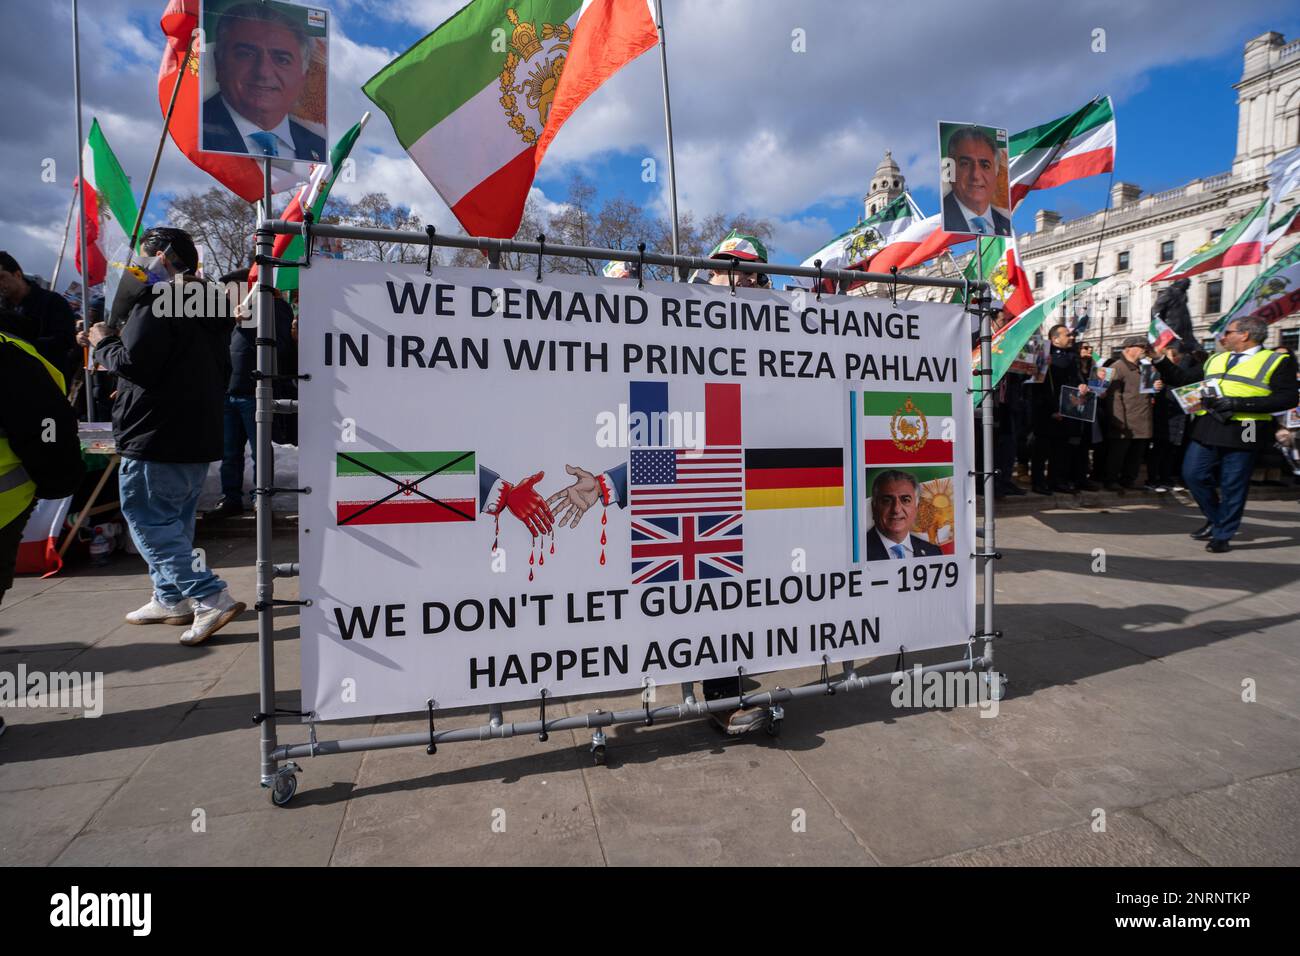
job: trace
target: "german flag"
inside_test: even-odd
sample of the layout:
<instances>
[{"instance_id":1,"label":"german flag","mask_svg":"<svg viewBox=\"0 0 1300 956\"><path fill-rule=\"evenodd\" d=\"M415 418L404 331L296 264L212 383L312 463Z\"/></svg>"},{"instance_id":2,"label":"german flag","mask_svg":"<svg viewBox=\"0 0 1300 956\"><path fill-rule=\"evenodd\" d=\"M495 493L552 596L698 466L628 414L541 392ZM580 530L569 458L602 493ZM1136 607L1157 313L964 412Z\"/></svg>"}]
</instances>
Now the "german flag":
<instances>
[{"instance_id":1,"label":"german flag","mask_svg":"<svg viewBox=\"0 0 1300 956\"><path fill-rule=\"evenodd\" d=\"M745 450L745 509L752 510L823 507L842 507L844 503L843 448L755 448Z\"/></svg>"}]
</instances>

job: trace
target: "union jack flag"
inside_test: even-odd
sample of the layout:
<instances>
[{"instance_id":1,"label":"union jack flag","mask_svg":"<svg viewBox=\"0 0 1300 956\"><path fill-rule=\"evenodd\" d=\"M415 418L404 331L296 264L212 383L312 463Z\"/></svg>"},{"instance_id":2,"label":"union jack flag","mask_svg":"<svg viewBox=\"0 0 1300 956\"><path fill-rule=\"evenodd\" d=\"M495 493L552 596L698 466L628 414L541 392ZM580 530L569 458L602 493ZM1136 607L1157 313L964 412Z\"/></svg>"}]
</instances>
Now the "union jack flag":
<instances>
[{"instance_id":1,"label":"union jack flag","mask_svg":"<svg viewBox=\"0 0 1300 956\"><path fill-rule=\"evenodd\" d=\"M638 584L739 576L743 571L742 514L735 513L714 515L684 515L672 517L633 518L631 524L632 582Z\"/></svg>"}]
</instances>

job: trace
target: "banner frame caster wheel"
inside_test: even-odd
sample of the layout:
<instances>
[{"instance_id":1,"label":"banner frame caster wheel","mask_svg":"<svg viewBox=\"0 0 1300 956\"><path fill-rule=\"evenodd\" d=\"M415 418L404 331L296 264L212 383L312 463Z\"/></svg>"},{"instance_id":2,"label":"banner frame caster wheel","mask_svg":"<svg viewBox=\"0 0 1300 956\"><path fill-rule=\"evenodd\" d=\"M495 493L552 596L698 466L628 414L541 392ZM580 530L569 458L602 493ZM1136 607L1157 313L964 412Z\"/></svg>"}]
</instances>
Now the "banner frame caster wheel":
<instances>
[{"instance_id":1,"label":"banner frame caster wheel","mask_svg":"<svg viewBox=\"0 0 1300 956\"><path fill-rule=\"evenodd\" d=\"M277 773L273 784L270 789L270 799L274 806L285 807L295 797L298 786L297 766L291 763L280 769Z\"/></svg>"}]
</instances>

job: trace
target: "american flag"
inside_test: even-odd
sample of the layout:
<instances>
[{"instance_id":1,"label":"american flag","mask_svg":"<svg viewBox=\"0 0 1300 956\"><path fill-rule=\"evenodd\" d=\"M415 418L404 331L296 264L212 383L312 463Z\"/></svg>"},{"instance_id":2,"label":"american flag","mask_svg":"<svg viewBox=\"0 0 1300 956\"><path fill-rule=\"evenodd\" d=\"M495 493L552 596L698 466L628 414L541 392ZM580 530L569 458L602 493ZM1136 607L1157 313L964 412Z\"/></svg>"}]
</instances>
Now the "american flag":
<instances>
[{"instance_id":1,"label":"american flag","mask_svg":"<svg viewBox=\"0 0 1300 956\"><path fill-rule=\"evenodd\" d=\"M631 524L632 584L653 583L739 576L743 571L742 514L735 513L716 515L684 515L679 517L633 518Z\"/></svg>"},{"instance_id":2,"label":"american flag","mask_svg":"<svg viewBox=\"0 0 1300 956\"><path fill-rule=\"evenodd\" d=\"M743 453L740 447L706 447L702 450L684 449L635 449L631 450L630 503L633 518L643 518L739 512L743 509Z\"/></svg>"}]
</instances>

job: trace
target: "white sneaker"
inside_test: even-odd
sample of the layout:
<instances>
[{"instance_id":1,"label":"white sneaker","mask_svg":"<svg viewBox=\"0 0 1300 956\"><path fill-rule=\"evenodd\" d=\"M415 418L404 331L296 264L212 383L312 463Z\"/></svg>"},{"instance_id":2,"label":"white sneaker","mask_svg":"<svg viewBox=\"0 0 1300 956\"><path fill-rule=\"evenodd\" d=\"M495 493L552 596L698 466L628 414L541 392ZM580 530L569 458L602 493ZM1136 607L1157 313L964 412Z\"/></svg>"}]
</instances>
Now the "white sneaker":
<instances>
[{"instance_id":1,"label":"white sneaker","mask_svg":"<svg viewBox=\"0 0 1300 956\"><path fill-rule=\"evenodd\" d=\"M230 595L228 589L224 588L217 593L195 600L193 625L180 636L180 643L193 646L204 642L216 632L246 610L246 604L235 601Z\"/></svg>"},{"instance_id":2,"label":"white sneaker","mask_svg":"<svg viewBox=\"0 0 1300 956\"><path fill-rule=\"evenodd\" d=\"M125 619L128 623L139 625L162 623L177 625L190 623L194 616L194 599L185 598L172 605L166 604L155 594L148 603L140 608L125 615Z\"/></svg>"}]
</instances>

